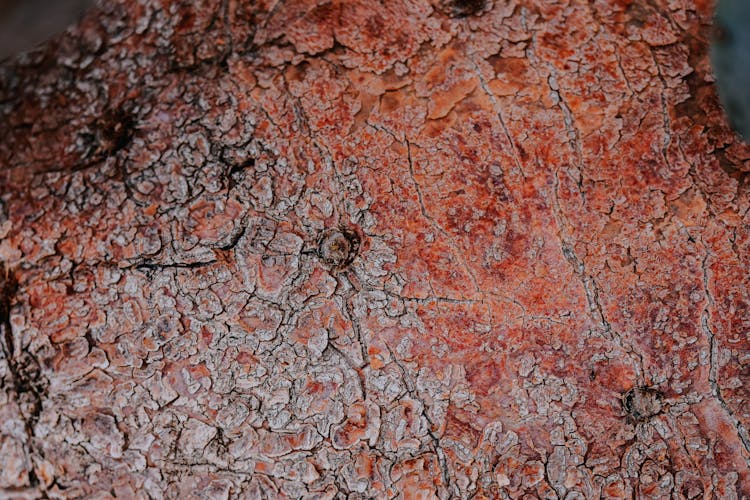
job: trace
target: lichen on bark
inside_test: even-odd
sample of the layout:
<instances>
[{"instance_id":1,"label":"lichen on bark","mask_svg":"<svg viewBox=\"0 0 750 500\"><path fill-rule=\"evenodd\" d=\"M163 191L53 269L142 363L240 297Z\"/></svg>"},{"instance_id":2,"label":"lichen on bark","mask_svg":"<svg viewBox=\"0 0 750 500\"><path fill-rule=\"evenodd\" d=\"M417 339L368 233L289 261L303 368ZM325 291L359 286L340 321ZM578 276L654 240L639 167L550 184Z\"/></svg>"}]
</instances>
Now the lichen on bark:
<instances>
[{"instance_id":1,"label":"lichen on bark","mask_svg":"<svg viewBox=\"0 0 750 500\"><path fill-rule=\"evenodd\" d=\"M370 1L104 0L76 28L0 68L0 495L23 497L362 497L593 498L608 497L741 498L750 494L748 290L749 286L748 149L730 131L718 105L706 52L712 6L700 1Z\"/></svg>"}]
</instances>

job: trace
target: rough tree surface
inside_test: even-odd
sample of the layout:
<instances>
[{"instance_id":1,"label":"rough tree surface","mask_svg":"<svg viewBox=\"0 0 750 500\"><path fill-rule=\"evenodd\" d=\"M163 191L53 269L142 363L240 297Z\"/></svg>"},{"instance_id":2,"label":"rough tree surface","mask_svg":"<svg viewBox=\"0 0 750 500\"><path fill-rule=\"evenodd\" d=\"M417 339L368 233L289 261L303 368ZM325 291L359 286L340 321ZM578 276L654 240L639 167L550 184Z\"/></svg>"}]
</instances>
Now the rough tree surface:
<instances>
[{"instance_id":1,"label":"rough tree surface","mask_svg":"<svg viewBox=\"0 0 750 500\"><path fill-rule=\"evenodd\" d=\"M707 56L712 4L704 0L284 1L106 0L72 31L0 68L0 344L0 492L4 496L186 498L266 497L747 498L750 493L750 221L749 150L729 130L718 104Z\"/></svg>"}]
</instances>

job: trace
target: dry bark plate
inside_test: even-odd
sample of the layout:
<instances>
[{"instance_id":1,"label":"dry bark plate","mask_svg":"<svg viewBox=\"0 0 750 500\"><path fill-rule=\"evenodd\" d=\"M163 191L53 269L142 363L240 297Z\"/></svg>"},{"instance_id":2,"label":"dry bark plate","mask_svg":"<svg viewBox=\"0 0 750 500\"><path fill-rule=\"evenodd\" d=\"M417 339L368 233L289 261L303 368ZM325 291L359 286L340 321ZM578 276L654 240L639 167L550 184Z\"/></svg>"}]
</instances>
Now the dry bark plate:
<instances>
[{"instance_id":1,"label":"dry bark plate","mask_svg":"<svg viewBox=\"0 0 750 500\"><path fill-rule=\"evenodd\" d=\"M684 0L506 1L120 1L106 1L74 30L0 69L0 343L0 490L3 496L185 498L260 497L747 498L750 493L750 215L748 151L728 129L718 104L706 55L712 5Z\"/></svg>"}]
</instances>

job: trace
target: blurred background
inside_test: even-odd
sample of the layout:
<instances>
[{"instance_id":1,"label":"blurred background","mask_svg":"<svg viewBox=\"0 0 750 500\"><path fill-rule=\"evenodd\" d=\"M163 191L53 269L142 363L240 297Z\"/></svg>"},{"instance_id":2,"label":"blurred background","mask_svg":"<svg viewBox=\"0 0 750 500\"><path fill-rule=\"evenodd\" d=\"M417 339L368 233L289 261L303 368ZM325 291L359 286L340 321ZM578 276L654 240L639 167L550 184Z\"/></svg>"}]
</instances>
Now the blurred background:
<instances>
[{"instance_id":1,"label":"blurred background","mask_svg":"<svg viewBox=\"0 0 750 500\"><path fill-rule=\"evenodd\" d=\"M79 20L84 12L94 4L94 0L0 0L0 61L4 60L21 52L32 48L62 31Z\"/></svg>"}]
</instances>

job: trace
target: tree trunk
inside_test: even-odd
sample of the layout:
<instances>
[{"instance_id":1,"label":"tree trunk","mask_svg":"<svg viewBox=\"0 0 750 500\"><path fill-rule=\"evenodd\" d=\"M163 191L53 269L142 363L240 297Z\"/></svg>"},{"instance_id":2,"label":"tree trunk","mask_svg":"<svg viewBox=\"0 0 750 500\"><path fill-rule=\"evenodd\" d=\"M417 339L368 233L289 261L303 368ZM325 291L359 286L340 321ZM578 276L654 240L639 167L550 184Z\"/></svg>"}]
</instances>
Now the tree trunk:
<instances>
[{"instance_id":1,"label":"tree trunk","mask_svg":"<svg viewBox=\"0 0 750 500\"><path fill-rule=\"evenodd\" d=\"M372 1L106 0L73 30L0 68L0 377L0 495L15 497L260 498L434 498L742 498L750 495L750 188L750 150L729 130L717 101L706 51L712 6L686 0Z\"/></svg>"}]
</instances>

